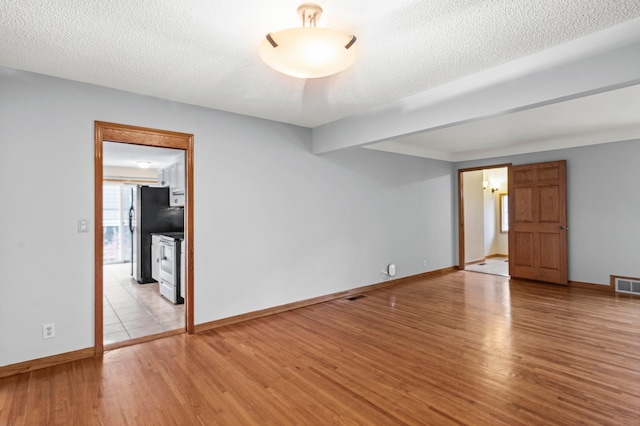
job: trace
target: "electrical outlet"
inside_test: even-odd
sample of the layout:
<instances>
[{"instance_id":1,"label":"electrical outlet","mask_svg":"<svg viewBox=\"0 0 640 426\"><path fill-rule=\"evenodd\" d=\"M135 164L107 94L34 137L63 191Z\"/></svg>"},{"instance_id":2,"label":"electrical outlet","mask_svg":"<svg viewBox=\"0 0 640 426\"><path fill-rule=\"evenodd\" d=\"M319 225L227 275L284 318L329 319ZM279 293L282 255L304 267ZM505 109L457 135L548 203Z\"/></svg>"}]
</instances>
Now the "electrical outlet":
<instances>
[{"instance_id":1,"label":"electrical outlet","mask_svg":"<svg viewBox=\"0 0 640 426\"><path fill-rule=\"evenodd\" d=\"M428 265L426 258L424 261L423 259L423 265L425 268L429 266Z\"/></svg>"},{"instance_id":2,"label":"electrical outlet","mask_svg":"<svg viewBox=\"0 0 640 426\"><path fill-rule=\"evenodd\" d=\"M56 334L55 329L55 323L51 323L47 324L43 324L42 329L43 335L43 339L47 339L54 338Z\"/></svg>"}]
</instances>

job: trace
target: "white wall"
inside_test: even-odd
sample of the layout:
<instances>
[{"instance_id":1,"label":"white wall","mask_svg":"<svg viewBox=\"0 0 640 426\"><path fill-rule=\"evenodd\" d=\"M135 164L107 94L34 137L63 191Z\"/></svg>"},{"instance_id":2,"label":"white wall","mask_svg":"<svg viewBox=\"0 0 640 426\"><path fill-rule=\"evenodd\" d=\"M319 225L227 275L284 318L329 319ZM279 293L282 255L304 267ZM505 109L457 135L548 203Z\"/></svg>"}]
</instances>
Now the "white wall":
<instances>
[{"instance_id":1,"label":"white wall","mask_svg":"<svg viewBox=\"0 0 640 426\"><path fill-rule=\"evenodd\" d=\"M0 366L93 346L93 244L93 141L94 119L195 134L194 188L195 204L195 321L201 323L382 281L380 272L390 261L397 264L399 278L453 265L453 167L450 163L357 149L316 156L311 154L310 130L5 68L0 68L0 179L4 182L0 248ZM56 322L57 337L46 341L41 338L42 323ZM77 234L77 219L90 219L90 233Z\"/></svg>"},{"instance_id":2,"label":"white wall","mask_svg":"<svg viewBox=\"0 0 640 426\"><path fill-rule=\"evenodd\" d=\"M640 168L637 163L640 156L640 140L628 141L537 153L458 163L454 166L461 169L508 163L523 164L567 159L568 252L569 280L608 285L610 274L640 278L640 268L638 244L640 240L640 223L638 219L640 210Z\"/></svg>"},{"instance_id":3,"label":"white wall","mask_svg":"<svg viewBox=\"0 0 640 426\"><path fill-rule=\"evenodd\" d=\"M464 193L464 215L465 263L467 263L483 260L485 256L484 243L485 245L484 203L483 176L483 170L477 170L462 173Z\"/></svg>"},{"instance_id":4,"label":"white wall","mask_svg":"<svg viewBox=\"0 0 640 426\"><path fill-rule=\"evenodd\" d=\"M489 182L488 188L484 192L484 253L485 257L498 254L504 255L508 254L508 234L500 232L500 199L499 194L508 192L508 168L483 169L483 180ZM494 192L490 191L493 187L499 189Z\"/></svg>"}]
</instances>

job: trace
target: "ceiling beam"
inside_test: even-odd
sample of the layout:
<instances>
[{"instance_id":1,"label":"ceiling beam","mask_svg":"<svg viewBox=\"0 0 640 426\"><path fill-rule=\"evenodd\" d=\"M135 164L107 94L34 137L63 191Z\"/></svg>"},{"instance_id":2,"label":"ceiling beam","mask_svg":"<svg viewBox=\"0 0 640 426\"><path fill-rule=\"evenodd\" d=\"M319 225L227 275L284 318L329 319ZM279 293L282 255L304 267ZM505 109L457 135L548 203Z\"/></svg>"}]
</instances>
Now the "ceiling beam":
<instances>
[{"instance_id":1,"label":"ceiling beam","mask_svg":"<svg viewBox=\"0 0 640 426\"><path fill-rule=\"evenodd\" d=\"M640 19L635 19L527 57L446 84L362 114L340 120L312 129L313 153L320 154L345 148L392 140L399 137L536 107L628 86L640 83Z\"/></svg>"}]
</instances>

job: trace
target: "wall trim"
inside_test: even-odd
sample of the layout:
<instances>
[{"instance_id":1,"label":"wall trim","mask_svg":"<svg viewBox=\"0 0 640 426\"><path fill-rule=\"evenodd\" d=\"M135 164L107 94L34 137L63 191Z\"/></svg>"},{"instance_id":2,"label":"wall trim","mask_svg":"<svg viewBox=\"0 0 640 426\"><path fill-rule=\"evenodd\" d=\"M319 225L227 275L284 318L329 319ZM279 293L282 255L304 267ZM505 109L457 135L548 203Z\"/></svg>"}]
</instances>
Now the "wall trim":
<instances>
[{"instance_id":1,"label":"wall trim","mask_svg":"<svg viewBox=\"0 0 640 426\"><path fill-rule=\"evenodd\" d=\"M225 326L280 313L300 308L391 286L404 284L435 276L448 274L460 270L458 266L454 266L401 278L373 284L287 304L200 324L195 325L195 334ZM83 349L0 367L0 378L7 377L84 359L94 357L94 347ZM184 334L184 330L174 330L157 335L144 337L105 346L104 350L111 350L146 342L162 337ZM589 289L609 293L615 293L615 287L612 281L617 277L611 276L611 284L607 285L574 281L569 281L569 287Z\"/></svg>"},{"instance_id":2,"label":"wall trim","mask_svg":"<svg viewBox=\"0 0 640 426\"><path fill-rule=\"evenodd\" d=\"M365 286L314 298L278 306L206 323L195 325L195 332L197 333L224 326L287 311L368 291L411 282L430 277L447 274L458 270L456 265L451 267ZM55 355L0 367L0 378L7 377L67 363L97 356L101 356L101 352L96 355L94 347ZM107 345L102 350L112 350L161 338L185 333L184 330L175 330L158 334Z\"/></svg>"},{"instance_id":3,"label":"wall trim","mask_svg":"<svg viewBox=\"0 0 640 426\"><path fill-rule=\"evenodd\" d=\"M147 342L163 338L181 334L185 334L186 331L183 329L177 329L173 330L167 331L160 333L144 336L138 338L130 339L110 344L104 345L104 352L108 351Z\"/></svg>"},{"instance_id":4,"label":"wall trim","mask_svg":"<svg viewBox=\"0 0 640 426\"><path fill-rule=\"evenodd\" d=\"M615 285L610 283L613 283L613 276L609 285L604 285L600 284L590 283L574 281L569 281L569 287L582 288L594 290L602 292L611 293L615 293Z\"/></svg>"},{"instance_id":5,"label":"wall trim","mask_svg":"<svg viewBox=\"0 0 640 426\"><path fill-rule=\"evenodd\" d=\"M195 325L195 333L198 333L229 325L280 313L308 306L350 296L361 293L396 285L407 283L426 278L446 274L457 271L457 266L450 267L441 269L397 279L360 287L313 298L260 310Z\"/></svg>"},{"instance_id":6,"label":"wall trim","mask_svg":"<svg viewBox=\"0 0 640 426\"><path fill-rule=\"evenodd\" d=\"M16 375L41 369L67 363L87 358L90 358L94 356L94 348L92 347L74 351L41 358L18 363L0 367L0 378Z\"/></svg>"}]
</instances>

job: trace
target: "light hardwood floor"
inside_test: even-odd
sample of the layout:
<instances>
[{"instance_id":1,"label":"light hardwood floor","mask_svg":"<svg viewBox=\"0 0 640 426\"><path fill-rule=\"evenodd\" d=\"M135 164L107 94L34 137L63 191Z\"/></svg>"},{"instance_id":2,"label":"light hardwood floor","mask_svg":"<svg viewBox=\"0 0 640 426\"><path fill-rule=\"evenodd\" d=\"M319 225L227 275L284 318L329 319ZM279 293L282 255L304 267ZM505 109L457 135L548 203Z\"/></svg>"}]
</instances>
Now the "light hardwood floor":
<instances>
[{"instance_id":1,"label":"light hardwood floor","mask_svg":"<svg viewBox=\"0 0 640 426\"><path fill-rule=\"evenodd\" d=\"M511 280L505 277L467 272L457 272L368 292L365 297L351 301L340 299L213 330L197 335L179 335L107 352L102 359L90 359L11 377L0 379L0 425L70 424L289 425L349 424L378 425L402 424L467 425L638 425L640 421L640 299L590 290Z\"/></svg>"}]
</instances>

